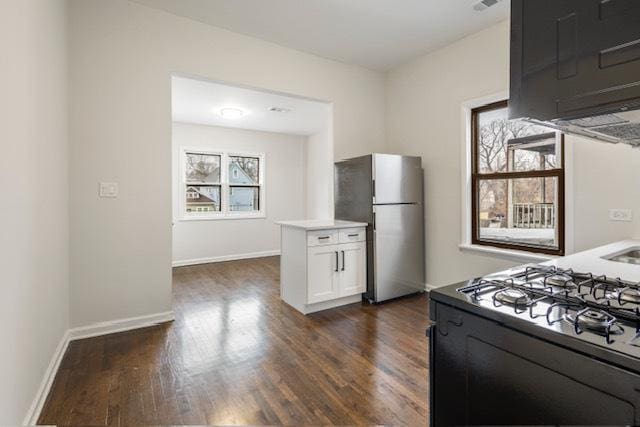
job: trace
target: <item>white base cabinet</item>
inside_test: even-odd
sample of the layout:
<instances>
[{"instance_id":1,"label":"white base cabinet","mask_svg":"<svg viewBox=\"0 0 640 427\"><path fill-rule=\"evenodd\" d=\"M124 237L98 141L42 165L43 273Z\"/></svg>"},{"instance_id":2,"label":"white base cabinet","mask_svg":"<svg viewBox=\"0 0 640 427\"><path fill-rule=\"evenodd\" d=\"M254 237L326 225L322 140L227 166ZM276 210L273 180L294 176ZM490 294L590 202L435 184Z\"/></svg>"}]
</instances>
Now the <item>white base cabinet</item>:
<instances>
[{"instance_id":1,"label":"white base cabinet","mask_svg":"<svg viewBox=\"0 0 640 427\"><path fill-rule=\"evenodd\" d=\"M312 304L333 299L364 293L366 289L366 247L365 242L356 242L333 245L309 247L307 251L307 304Z\"/></svg>"},{"instance_id":2,"label":"white base cabinet","mask_svg":"<svg viewBox=\"0 0 640 427\"><path fill-rule=\"evenodd\" d=\"M281 296L284 301L304 314L361 301L361 294L366 291L366 229L362 227L335 229L309 230L282 225L281 275Z\"/></svg>"}]
</instances>

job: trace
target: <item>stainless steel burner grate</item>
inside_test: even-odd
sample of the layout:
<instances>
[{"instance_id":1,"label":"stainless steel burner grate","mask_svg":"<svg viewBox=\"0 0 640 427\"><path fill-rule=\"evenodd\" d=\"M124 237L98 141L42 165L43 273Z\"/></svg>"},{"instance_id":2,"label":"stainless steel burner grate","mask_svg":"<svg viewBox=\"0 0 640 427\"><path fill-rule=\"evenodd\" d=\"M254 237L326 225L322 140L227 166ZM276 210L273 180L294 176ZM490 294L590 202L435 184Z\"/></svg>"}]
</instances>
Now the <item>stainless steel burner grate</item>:
<instances>
[{"instance_id":1,"label":"stainless steel burner grate","mask_svg":"<svg viewBox=\"0 0 640 427\"><path fill-rule=\"evenodd\" d=\"M516 315L528 316L533 320L544 316L549 325L562 321L570 323L578 335L588 331L605 337L608 344L613 343L612 336L624 333L623 325L630 327L632 331L640 332L640 284L591 274L577 273L573 271L544 266L528 266L523 270L507 277L503 274L475 280L457 290L480 302L489 297L494 307L509 306ZM544 301L543 308L535 310L537 303Z\"/></svg>"}]
</instances>

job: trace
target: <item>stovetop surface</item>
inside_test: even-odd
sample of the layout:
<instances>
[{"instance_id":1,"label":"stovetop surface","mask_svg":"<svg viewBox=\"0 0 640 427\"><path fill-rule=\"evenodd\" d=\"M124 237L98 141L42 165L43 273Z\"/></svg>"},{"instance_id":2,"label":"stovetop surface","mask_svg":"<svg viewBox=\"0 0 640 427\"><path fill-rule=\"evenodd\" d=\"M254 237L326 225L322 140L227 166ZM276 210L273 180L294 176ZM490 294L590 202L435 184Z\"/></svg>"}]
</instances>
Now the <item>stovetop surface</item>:
<instances>
[{"instance_id":1,"label":"stovetop surface","mask_svg":"<svg viewBox=\"0 0 640 427\"><path fill-rule=\"evenodd\" d=\"M635 359L634 368L640 366L640 284L619 279L541 265L528 265L472 280L466 283L432 291L432 299L438 300L441 296L464 302L472 307L476 313L496 319L514 319L516 328L527 327L527 332L539 331L551 336L549 332L573 342L577 340L602 349L597 356L601 357L616 353Z\"/></svg>"}]
</instances>

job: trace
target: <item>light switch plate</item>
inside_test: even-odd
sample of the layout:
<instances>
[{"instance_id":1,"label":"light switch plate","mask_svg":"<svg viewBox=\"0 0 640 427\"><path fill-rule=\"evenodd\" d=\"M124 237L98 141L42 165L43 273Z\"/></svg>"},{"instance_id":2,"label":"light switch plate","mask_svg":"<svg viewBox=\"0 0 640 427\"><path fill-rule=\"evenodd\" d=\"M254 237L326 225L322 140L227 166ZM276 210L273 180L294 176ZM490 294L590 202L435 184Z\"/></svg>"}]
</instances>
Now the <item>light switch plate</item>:
<instances>
[{"instance_id":1,"label":"light switch plate","mask_svg":"<svg viewBox=\"0 0 640 427\"><path fill-rule=\"evenodd\" d=\"M118 193L119 191L117 183L107 182L99 182L99 197L104 198L114 198L118 197Z\"/></svg>"},{"instance_id":2,"label":"light switch plate","mask_svg":"<svg viewBox=\"0 0 640 427\"><path fill-rule=\"evenodd\" d=\"M610 209L609 212L609 217L611 221L615 221L630 222L633 220L633 215L632 210L628 209Z\"/></svg>"}]
</instances>

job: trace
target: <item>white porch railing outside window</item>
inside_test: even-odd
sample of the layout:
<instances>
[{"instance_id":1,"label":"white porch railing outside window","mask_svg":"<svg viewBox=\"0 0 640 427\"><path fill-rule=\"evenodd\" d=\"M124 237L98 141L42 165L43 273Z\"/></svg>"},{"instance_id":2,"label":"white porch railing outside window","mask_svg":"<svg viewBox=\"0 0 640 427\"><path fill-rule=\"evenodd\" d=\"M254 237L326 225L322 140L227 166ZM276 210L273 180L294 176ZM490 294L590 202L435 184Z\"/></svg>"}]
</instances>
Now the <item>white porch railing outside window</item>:
<instances>
[{"instance_id":1,"label":"white porch railing outside window","mask_svg":"<svg viewBox=\"0 0 640 427\"><path fill-rule=\"evenodd\" d=\"M556 213L554 204L550 203L517 203L512 205L512 226L515 228L526 228L541 229L554 228L556 219L555 218Z\"/></svg>"}]
</instances>

